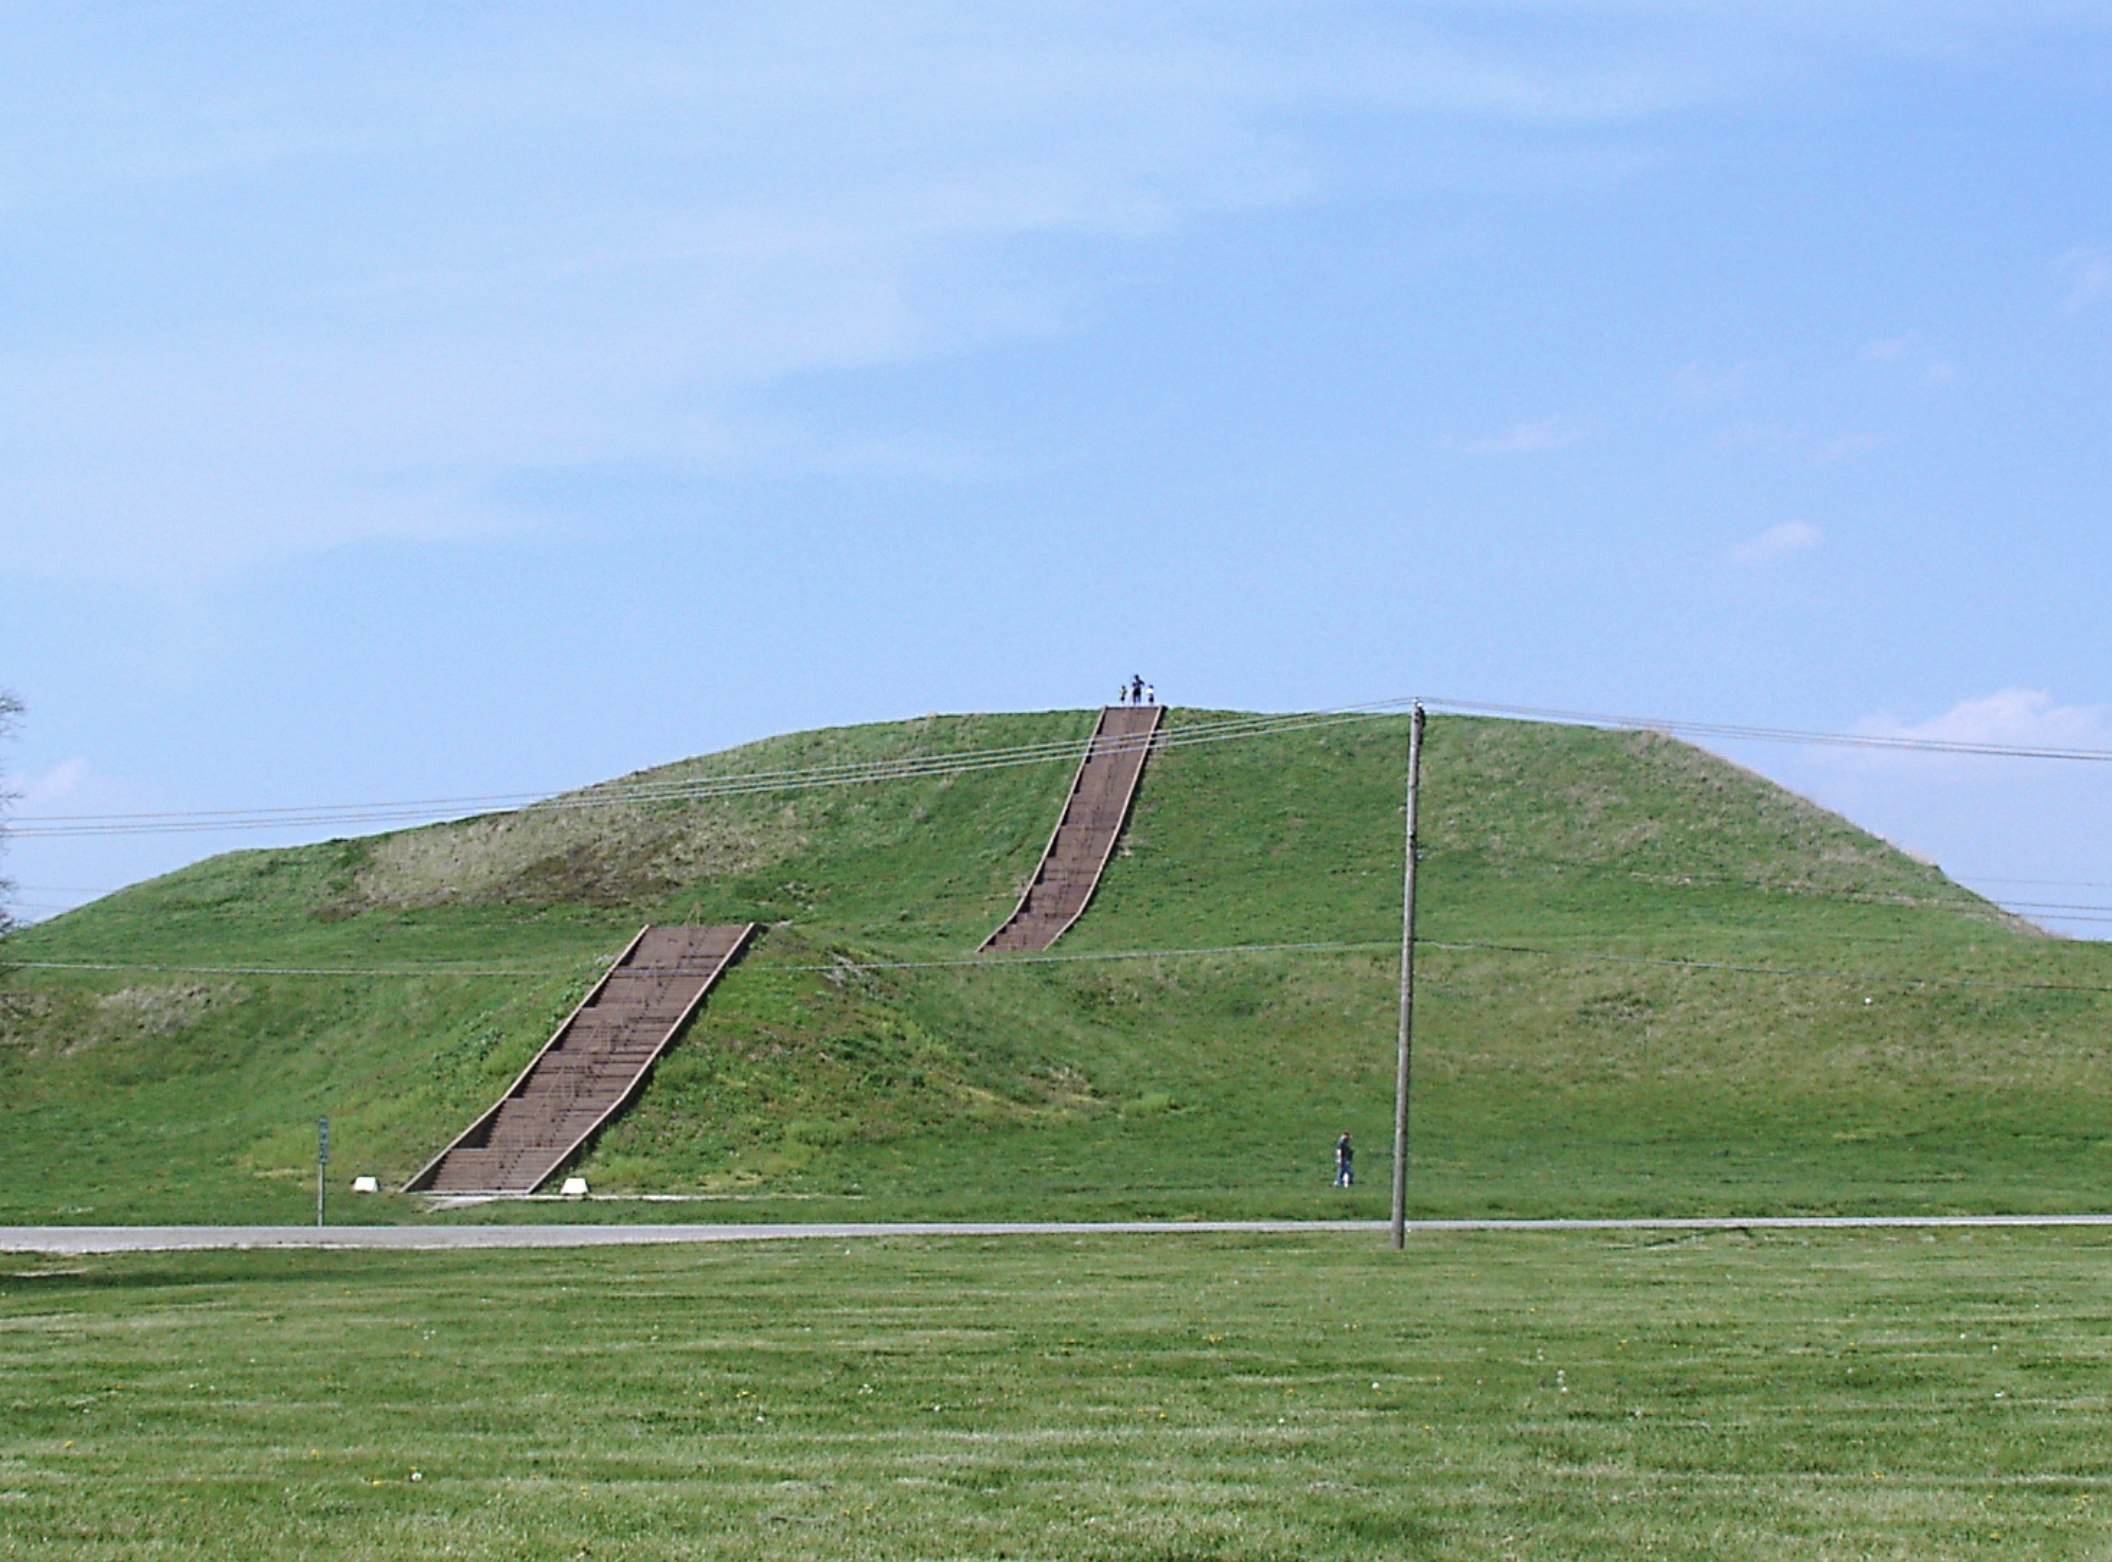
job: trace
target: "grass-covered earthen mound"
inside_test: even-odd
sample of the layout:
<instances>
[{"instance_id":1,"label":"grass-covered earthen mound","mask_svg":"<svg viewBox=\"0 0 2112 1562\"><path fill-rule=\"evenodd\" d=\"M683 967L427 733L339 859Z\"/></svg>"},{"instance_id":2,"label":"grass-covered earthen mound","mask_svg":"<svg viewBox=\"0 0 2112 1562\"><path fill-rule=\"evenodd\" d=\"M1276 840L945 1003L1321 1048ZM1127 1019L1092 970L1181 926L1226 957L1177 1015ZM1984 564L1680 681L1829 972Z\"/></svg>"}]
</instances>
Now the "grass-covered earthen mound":
<instances>
[{"instance_id":1,"label":"grass-covered earthen mound","mask_svg":"<svg viewBox=\"0 0 2112 1562\"><path fill-rule=\"evenodd\" d=\"M581 1168L597 1191L724 1195L690 1214L1378 1214L1390 1118L1404 724L1390 718L1169 747L1150 762L1129 834L1062 954L1217 953L984 968L949 965L1005 917L1070 785L1072 759L913 779L654 804L544 809L352 841L223 855L10 937L0 1027L0 1220L299 1219L312 1207L313 1118L332 1116L337 1186L366 1171L395 1186L505 1087L613 952L645 921L761 921L767 930ZM1413 1189L1423 1214L2099 1208L2112 1177L2107 994L2104 950L2041 937L1882 841L1730 764L1656 736L1437 717L1427 747ZM1085 739L1090 712L944 718L793 735L626 780L666 781ZM1328 1189L1332 1140L1347 1127L1363 1148L1361 1189ZM339 1205L346 1218L404 1219L416 1206L388 1197ZM106 963L111 971L48 971L30 962ZM1172 738L1214 717L1173 712Z\"/></svg>"}]
</instances>

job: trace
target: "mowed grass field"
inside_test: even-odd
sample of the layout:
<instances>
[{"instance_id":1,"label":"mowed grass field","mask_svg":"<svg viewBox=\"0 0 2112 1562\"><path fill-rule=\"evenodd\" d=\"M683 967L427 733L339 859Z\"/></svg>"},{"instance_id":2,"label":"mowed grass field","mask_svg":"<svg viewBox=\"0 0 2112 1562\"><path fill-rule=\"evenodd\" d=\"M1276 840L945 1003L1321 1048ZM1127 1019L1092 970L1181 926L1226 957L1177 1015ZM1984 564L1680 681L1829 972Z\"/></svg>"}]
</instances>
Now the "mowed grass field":
<instances>
[{"instance_id":1,"label":"mowed grass field","mask_svg":"<svg viewBox=\"0 0 2112 1562\"><path fill-rule=\"evenodd\" d=\"M261 1253L0 1260L0 1556L67 1562L114 1558L1111 1558L2102 1558L2112 1546L2112 1233L2072 1230L1416 1235L1404 1256L1365 1236L963 1239L484 1254Z\"/></svg>"},{"instance_id":2,"label":"mowed grass field","mask_svg":"<svg viewBox=\"0 0 2112 1562\"><path fill-rule=\"evenodd\" d=\"M341 1196L360 1172L398 1184L501 1092L641 922L757 920L765 931L580 1167L598 1192L701 1196L701 1218L1380 1215L1390 1134L1405 723L1389 718L1196 742L1236 716L1175 710L1118 854L1058 965L950 966L1001 921L1048 837L1092 713L947 717L793 735L645 774L651 784L1056 744L1047 761L874 784L524 813L350 841L220 856L11 936L0 956L22 963L0 987L0 1219L11 1223L310 1219L316 1115L331 1115L340 1219L429 1219L415 1200ZM1428 738L1412 1201L1422 1215L2094 1210L2112 1205L2112 947L2039 937L1921 862L1750 773L1663 737L1439 716ZM1363 1147L1363 1188L1330 1190L1330 1145L1347 1128ZM565 1206L562 1218L637 1218L639 1205ZM443 1215L442 1219L539 1218L544 1206ZM1183 954L1286 942L1328 947Z\"/></svg>"}]
</instances>

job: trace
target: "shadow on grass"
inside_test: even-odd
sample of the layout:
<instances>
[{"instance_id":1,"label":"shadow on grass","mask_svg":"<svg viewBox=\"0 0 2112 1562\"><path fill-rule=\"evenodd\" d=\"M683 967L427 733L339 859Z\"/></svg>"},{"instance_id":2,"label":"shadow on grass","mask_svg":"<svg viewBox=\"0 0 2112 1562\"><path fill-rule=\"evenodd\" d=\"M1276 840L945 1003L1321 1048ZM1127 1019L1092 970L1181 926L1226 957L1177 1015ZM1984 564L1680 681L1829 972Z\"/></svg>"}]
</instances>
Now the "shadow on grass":
<instances>
[{"instance_id":1,"label":"shadow on grass","mask_svg":"<svg viewBox=\"0 0 2112 1562\"><path fill-rule=\"evenodd\" d=\"M343 1282L353 1273L376 1280L396 1281L408 1262L421 1264L427 1276L437 1267L453 1269L452 1259L475 1254L304 1251L229 1250L191 1254L122 1255L87 1263L49 1263L0 1270L0 1295L64 1294L68 1292L136 1294L224 1287L293 1286Z\"/></svg>"}]
</instances>

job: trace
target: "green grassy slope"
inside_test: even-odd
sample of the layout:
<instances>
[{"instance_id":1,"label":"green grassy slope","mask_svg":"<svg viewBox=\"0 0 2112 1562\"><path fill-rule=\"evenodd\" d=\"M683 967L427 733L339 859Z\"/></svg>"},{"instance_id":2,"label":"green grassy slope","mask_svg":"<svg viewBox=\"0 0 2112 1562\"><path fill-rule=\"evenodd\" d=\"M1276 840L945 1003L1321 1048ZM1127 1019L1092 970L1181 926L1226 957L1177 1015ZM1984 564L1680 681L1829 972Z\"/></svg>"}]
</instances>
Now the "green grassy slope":
<instances>
[{"instance_id":1,"label":"green grassy slope","mask_svg":"<svg viewBox=\"0 0 2112 1562\"><path fill-rule=\"evenodd\" d=\"M296 966L376 975L17 971L0 1017L0 1219L301 1218L316 1112L332 1114L339 1172L404 1177L504 1087L606 958L645 920L761 920L769 929L582 1168L597 1189L739 1195L742 1210L913 1213L1377 1213L1390 1102L1403 723L1380 720L1169 748L1151 760L1131 831L1065 954L1311 942L1367 947L965 968L885 969L885 963L961 957L1006 913L1070 783L1070 762L684 804L530 813L310 848L233 854L138 887L10 939L12 959L203 967ZM1750 774L1664 738L1439 717L1428 747L1414 1189L1423 1213L2101 1207L2112 1175L2112 1093L2103 1077L2108 995L2062 989L2112 985L2106 950L2034 936L1929 868ZM955 718L801 734L647 774L657 780L1084 738L1090 713ZM1345 1126L1363 1143L1366 1187L1345 1198L1326 1188L1329 1145ZM357 1205L361 1219L411 1213L387 1198ZM1716 961L1722 970L1573 957ZM1173 712L1173 738L1212 717Z\"/></svg>"}]
</instances>

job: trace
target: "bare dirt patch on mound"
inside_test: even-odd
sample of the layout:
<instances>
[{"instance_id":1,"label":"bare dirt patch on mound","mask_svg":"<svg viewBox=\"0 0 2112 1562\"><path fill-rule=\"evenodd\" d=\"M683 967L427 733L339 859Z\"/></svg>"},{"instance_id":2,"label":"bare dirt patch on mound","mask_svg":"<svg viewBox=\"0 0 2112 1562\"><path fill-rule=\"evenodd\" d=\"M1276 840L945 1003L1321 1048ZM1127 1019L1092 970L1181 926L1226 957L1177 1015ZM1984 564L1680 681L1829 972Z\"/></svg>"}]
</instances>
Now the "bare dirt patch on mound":
<instances>
[{"instance_id":1,"label":"bare dirt patch on mound","mask_svg":"<svg viewBox=\"0 0 2112 1562\"><path fill-rule=\"evenodd\" d=\"M323 914L344 916L379 907L396 909L475 903L623 905L653 898L703 878L739 875L797 852L802 839L787 821L733 821L690 808L583 807L560 804L380 837Z\"/></svg>"}]
</instances>

